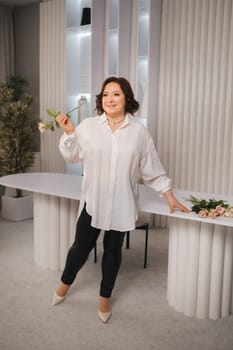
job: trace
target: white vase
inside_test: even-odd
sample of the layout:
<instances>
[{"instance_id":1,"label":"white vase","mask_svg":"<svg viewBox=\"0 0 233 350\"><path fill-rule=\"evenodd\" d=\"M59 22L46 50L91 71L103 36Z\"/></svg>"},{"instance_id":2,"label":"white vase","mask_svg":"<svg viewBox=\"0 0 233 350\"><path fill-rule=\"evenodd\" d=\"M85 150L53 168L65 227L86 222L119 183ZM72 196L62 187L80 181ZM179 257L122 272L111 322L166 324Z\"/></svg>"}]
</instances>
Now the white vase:
<instances>
[{"instance_id":1,"label":"white vase","mask_svg":"<svg viewBox=\"0 0 233 350\"><path fill-rule=\"evenodd\" d=\"M27 219L29 219L33 217L33 196L32 194L22 197L18 198L12 197L6 195L2 196L2 217L8 220L15 221L21 221Z\"/></svg>"}]
</instances>

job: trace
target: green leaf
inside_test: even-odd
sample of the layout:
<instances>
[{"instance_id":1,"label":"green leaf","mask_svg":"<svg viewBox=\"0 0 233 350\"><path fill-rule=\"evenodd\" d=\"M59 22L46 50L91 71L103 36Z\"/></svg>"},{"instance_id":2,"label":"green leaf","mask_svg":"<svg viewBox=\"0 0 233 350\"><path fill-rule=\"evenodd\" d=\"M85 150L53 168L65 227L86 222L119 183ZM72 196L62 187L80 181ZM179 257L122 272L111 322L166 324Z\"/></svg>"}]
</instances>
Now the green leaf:
<instances>
[{"instance_id":1,"label":"green leaf","mask_svg":"<svg viewBox=\"0 0 233 350\"><path fill-rule=\"evenodd\" d=\"M46 110L48 115L55 118L57 116L61 113L59 112L58 112L52 109L48 109Z\"/></svg>"}]
</instances>

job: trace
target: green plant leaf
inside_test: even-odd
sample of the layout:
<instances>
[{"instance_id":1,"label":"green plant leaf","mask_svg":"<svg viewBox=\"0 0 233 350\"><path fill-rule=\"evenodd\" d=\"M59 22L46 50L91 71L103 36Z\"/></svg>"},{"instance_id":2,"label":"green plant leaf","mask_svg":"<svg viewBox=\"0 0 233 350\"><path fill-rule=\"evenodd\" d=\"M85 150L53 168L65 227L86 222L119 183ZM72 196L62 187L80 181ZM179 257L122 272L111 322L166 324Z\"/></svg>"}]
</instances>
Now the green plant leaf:
<instances>
[{"instance_id":1,"label":"green plant leaf","mask_svg":"<svg viewBox=\"0 0 233 350\"><path fill-rule=\"evenodd\" d=\"M52 109L48 109L46 110L48 115L55 118L57 116L61 113L59 112L58 112Z\"/></svg>"}]
</instances>

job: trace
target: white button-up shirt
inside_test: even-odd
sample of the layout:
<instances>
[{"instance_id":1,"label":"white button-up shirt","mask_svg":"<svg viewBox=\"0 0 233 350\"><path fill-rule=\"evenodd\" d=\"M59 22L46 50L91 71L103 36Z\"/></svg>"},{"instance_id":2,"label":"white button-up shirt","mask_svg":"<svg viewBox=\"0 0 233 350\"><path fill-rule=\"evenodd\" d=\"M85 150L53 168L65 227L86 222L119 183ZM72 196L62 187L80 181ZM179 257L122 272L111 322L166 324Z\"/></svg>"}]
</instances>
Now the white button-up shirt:
<instances>
[{"instance_id":1,"label":"white button-up shirt","mask_svg":"<svg viewBox=\"0 0 233 350\"><path fill-rule=\"evenodd\" d=\"M91 225L102 230L109 230L126 231L134 229L138 211L139 180L161 194L170 189L171 180L166 175L166 173L160 161L151 137L146 128L133 117L127 114L125 119L121 126L113 133L107 122L106 115L102 115L85 119L78 125L73 133L69 135L65 133L61 136L60 143L60 150L65 160L74 163L79 161L83 161L83 175L82 190L78 215L79 216L86 202L86 211L92 218Z\"/></svg>"}]
</instances>

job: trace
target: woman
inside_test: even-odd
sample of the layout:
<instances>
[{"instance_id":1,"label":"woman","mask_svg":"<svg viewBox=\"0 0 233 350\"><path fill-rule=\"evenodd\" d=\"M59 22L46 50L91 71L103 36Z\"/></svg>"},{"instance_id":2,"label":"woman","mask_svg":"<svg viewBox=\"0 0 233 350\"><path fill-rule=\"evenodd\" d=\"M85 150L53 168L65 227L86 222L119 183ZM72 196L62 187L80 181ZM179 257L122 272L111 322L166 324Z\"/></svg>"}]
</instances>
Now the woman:
<instances>
[{"instance_id":1,"label":"woman","mask_svg":"<svg viewBox=\"0 0 233 350\"><path fill-rule=\"evenodd\" d=\"M121 249L126 231L134 230L137 218L138 202L138 188L139 178L147 185L151 187L165 197L171 212L176 208L186 212L190 211L174 197L170 184L171 182L160 162L152 140L146 128L136 121L133 116L139 107L139 103L135 100L131 86L125 78L120 77L110 77L104 81L101 91L96 97L96 109L98 116L86 119L75 128L71 120L65 115L59 115L56 119L60 126L64 131L60 141L60 150L65 160L71 162L83 161L83 178L82 191L78 215L75 240L68 253L64 271L61 278L61 282L54 294L53 306L63 301L78 272L85 263L90 252L94 247L101 230L105 230L104 239L104 251L102 261L102 279L100 288L98 316L105 324L111 316L110 299L121 262Z\"/></svg>"}]
</instances>

